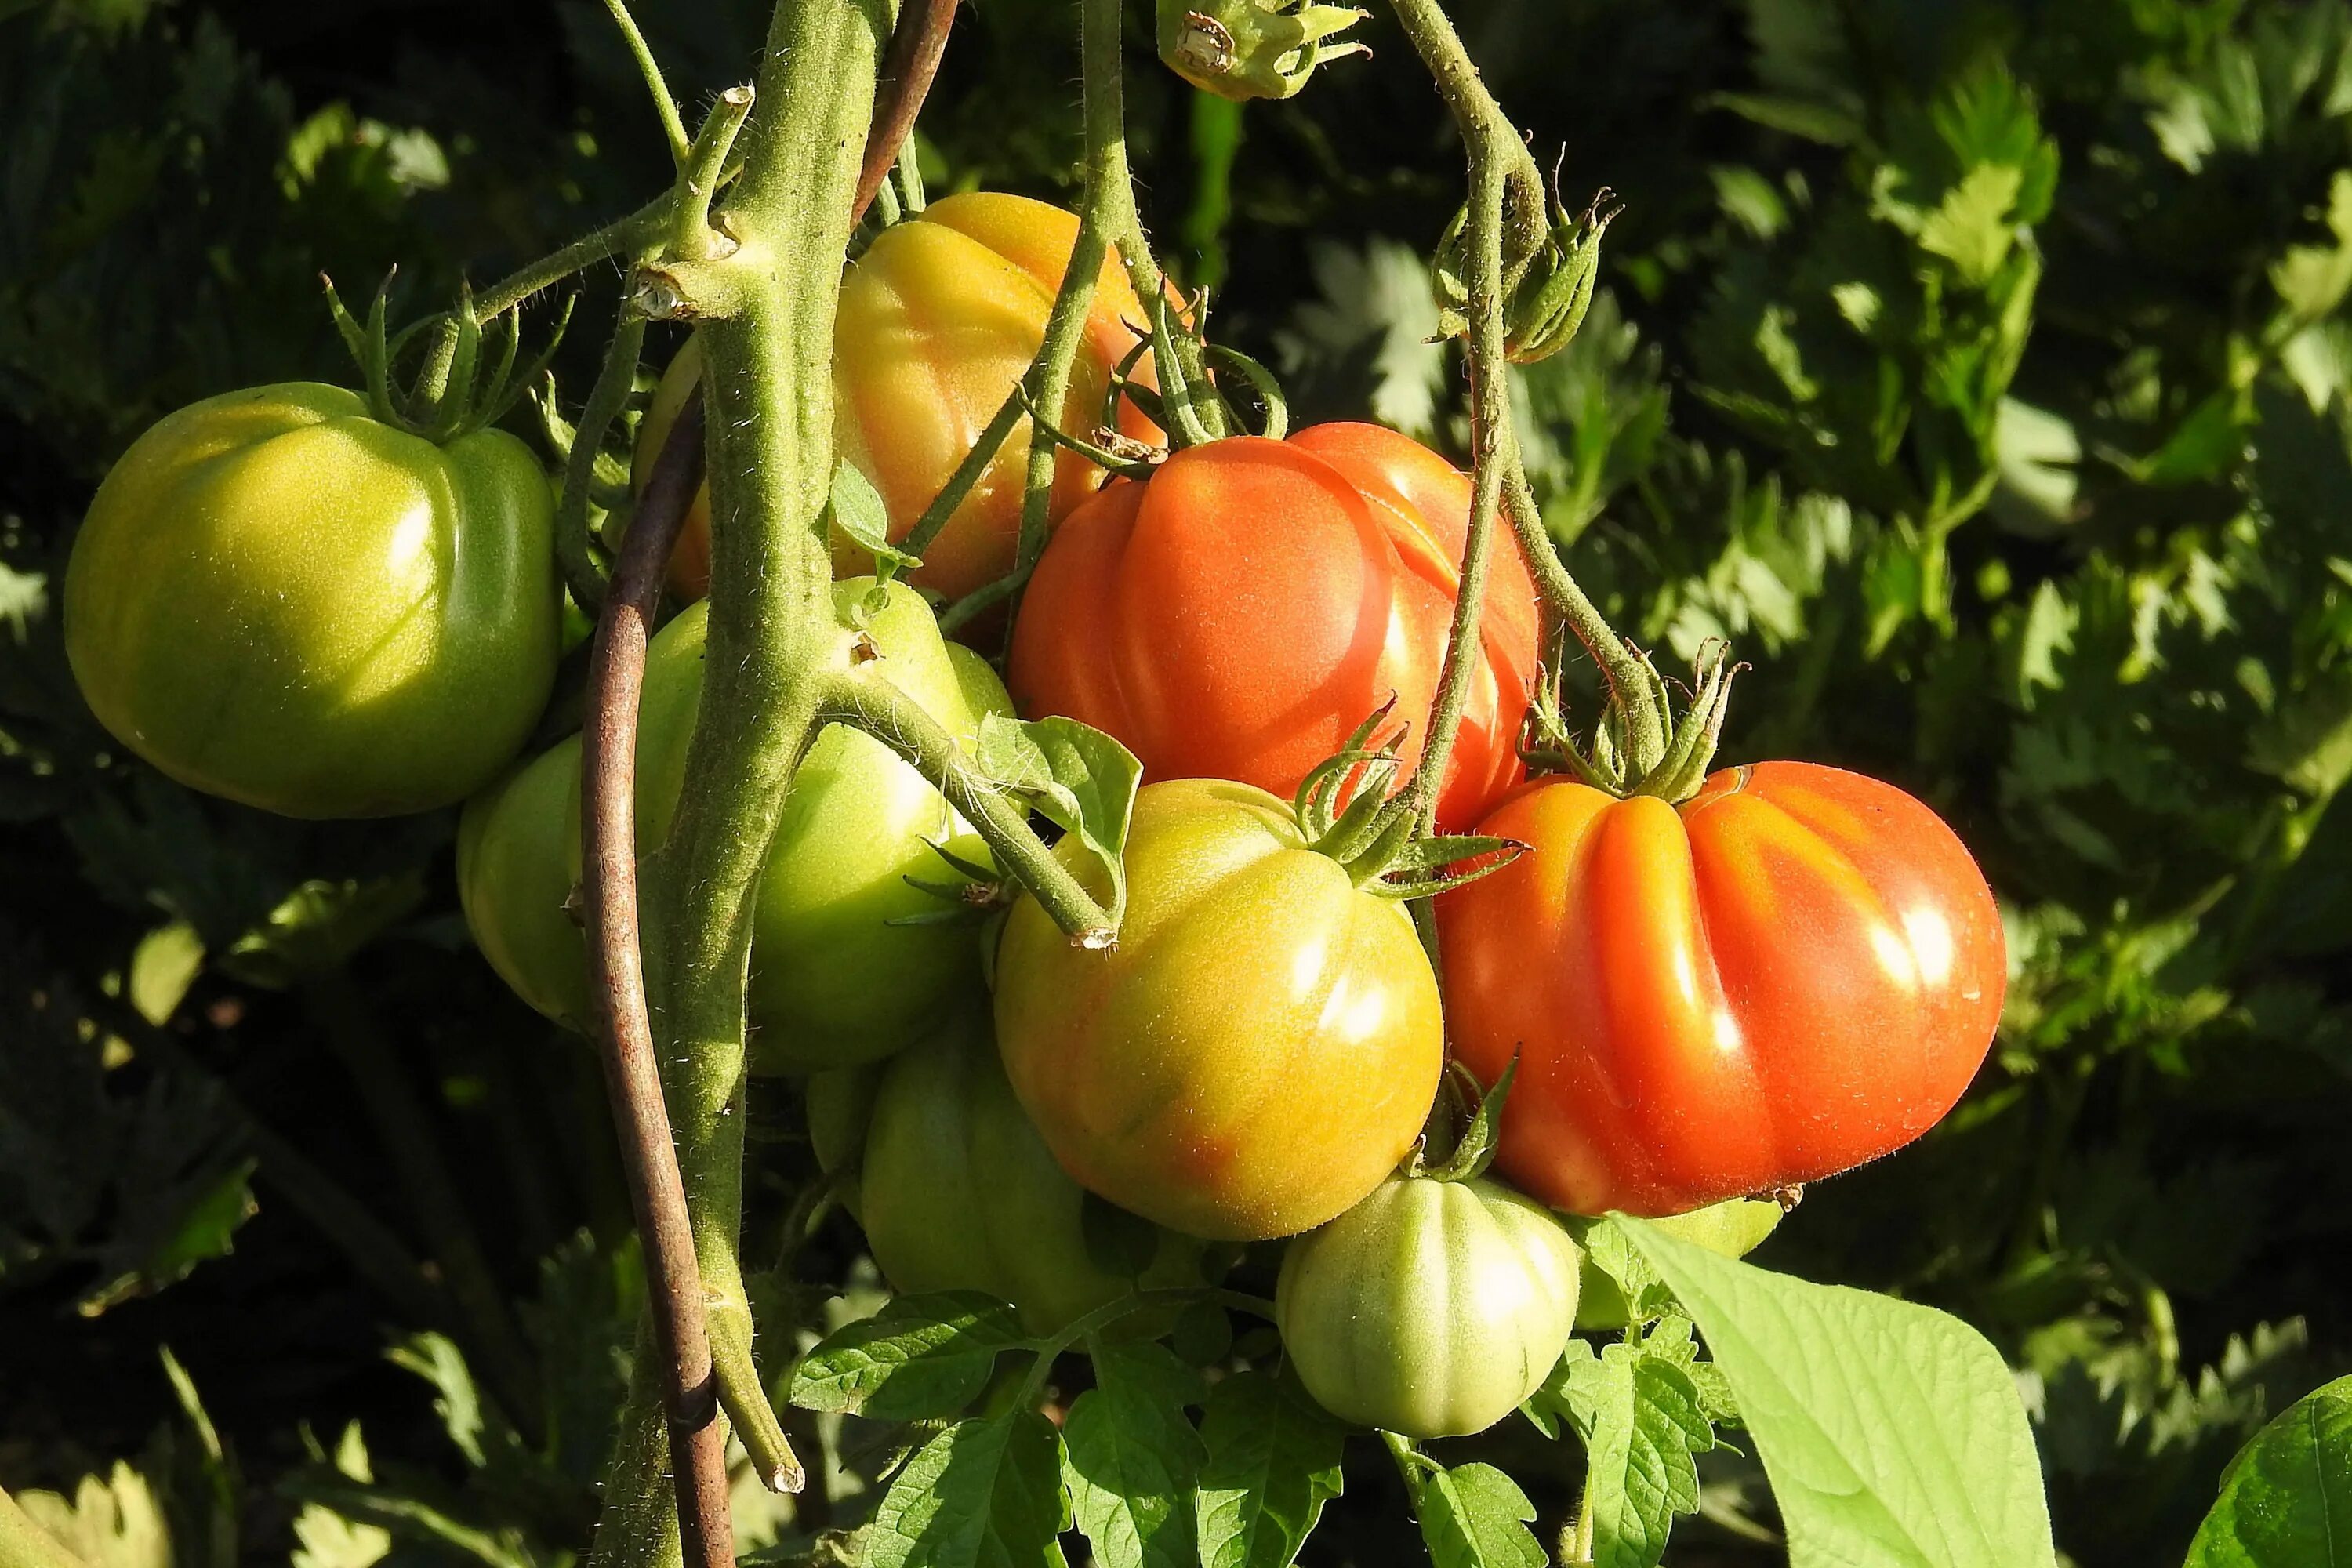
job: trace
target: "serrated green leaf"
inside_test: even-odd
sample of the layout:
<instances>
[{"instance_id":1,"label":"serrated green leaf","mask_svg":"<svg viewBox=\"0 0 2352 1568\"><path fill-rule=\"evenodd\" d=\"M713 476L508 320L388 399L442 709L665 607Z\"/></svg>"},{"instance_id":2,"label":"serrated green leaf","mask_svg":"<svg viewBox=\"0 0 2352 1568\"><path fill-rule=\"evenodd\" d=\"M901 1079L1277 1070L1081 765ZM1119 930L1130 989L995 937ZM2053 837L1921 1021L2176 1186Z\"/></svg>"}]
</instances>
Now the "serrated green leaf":
<instances>
[{"instance_id":1,"label":"serrated green leaf","mask_svg":"<svg viewBox=\"0 0 2352 1568\"><path fill-rule=\"evenodd\" d=\"M1017 1411L960 1422L929 1441L899 1470L877 1509L866 1543L871 1568L1066 1568L1057 1536L1071 1521L1063 1484L1060 1436L1051 1422L1035 1411Z\"/></svg>"},{"instance_id":2,"label":"serrated green leaf","mask_svg":"<svg viewBox=\"0 0 2352 1568\"><path fill-rule=\"evenodd\" d=\"M1784 1517L1792 1568L2053 1568L2055 1558L2039 1460L2016 1385L2000 1354L1969 1325L1927 1307L1853 1289L1808 1284L1714 1255L1640 1221L1615 1215L1606 1225L1622 1229L1664 1277L1699 1327L1735 1394Z\"/></svg>"},{"instance_id":3,"label":"serrated green leaf","mask_svg":"<svg viewBox=\"0 0 2352 1568\"><path fill-rule=\"evenodd\" d=\"M1011 1307L973 1292L961 1291L895 1297L872 1317L852 1322L833 1333L808 1353L793 1373L791 1402L809 1410L862 1415L876 1420L908 1420L953 1415L980 1393L1002 1351L1026 1342Z\"/></svg>"},{"instance_id":4,"label":"serrated green leaf","mask_svg":"<svg viewBox=\"0 0 2352 1568\"><path fill-rule=\"evenodd\" d=\"M1205 1449L1183 1409L1202 1397L1202 1383L1196 1373L1155 1342L1090 1342L1097 1386L1078 1396L1063 1426L1065 1469L1077 1526L1085 1534L1101 1568L1183 1568L1196 1560L1192 1489Z\"/></svg>"},{"instance_id":5,"label":"serrated green leaf","mask_svg":"<svg viewBox=\"0 0 2352 1568\"><path fill-rule=\"evenodd\" d=\"M1111 735L1062 716L1025 721L992 713L982 718L974 760L983 773L1022 796L1086 847L1109 893L1108 903L1115 925L1124 911L1126 891L1122 856L1142 769L1136 756Z\"/></svg>"},{"instance_id":6,"label":"serrated green leaf","mask_svg":"<svg viewBox=\"0 0 2352 1568\"><path fill-rule=\"evenodd\" d=\"M1320 1409L1291 1373L1252 1371L1224 1380L1213 1387L1205 1405L1201 1435L1207 1449L1194 1501L1202 1568L1288 1568L1320 1516L1324 1504L1342 1492L1341 1458L1346 1430Z\"/></svg>"},{"instance_id":7,"label":"serrated green leaf","mask_svg":"<svg viewBox=\"0 0 2352 1568\"><path fill-rule=\"evenodd\" d=\"M1435 1472L1423 1480L1418 1491L1421 1531L1435 1568L1542 1568L1546 1555L1527 1525L1537 1517L1534 1505L1507 1474L1489 1464L1475 1463Z\"/></svg>"},{"instance_id":8,"label":"serrated green leaf","mask_svg":"<svg viewBox=\"0 0 2352 1568\"><path fill-rule=\"evenodd\" d=\"M1700 1500L1695 1456L1717 1447L1706 1402L1689 1373L1695 1352L1685 1320L1668 1318L1654 1341L1612 1343L1600 1352L1566 1359L1536 1398L1566 1415L1586 1445L1589 1477L1586 1493L1594 1568L1654 1568L1662 1560L1675 1517L1696 1511Z\"/></svg>"},{"instance_id":9,"label":"serrated green leaf","mask_svg":"<svg viewBox=\"0 0 2352 1568\"><path fill-rule=\"evenodd\" d=\"M2325 1385L2290 1407L2256 1435L2231 1462L2222 1479L2221 1496L2200 1525L2183 1568L2352 1568L2352 1376Z\"/></svg>"}]
</instances>

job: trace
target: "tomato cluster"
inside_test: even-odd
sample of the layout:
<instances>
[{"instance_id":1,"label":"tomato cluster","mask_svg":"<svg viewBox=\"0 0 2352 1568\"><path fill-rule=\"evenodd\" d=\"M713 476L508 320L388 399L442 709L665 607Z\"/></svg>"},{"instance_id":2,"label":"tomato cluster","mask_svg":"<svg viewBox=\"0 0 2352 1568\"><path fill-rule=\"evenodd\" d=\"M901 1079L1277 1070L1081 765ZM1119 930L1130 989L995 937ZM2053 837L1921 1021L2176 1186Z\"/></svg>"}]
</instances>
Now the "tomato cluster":
<instances>
[{"instance_id":1,"label":"tomato cluster","mask_svg":"<svg viewBox=\"0 0 2352 1568\"><path fill-rule=\"evenodd\" d=\"M1144 769L1124 841L1124 916L1111 946L1075 944L1027 895L986 927L946 918L938 883L993 874L989 849L931 781L876 738L844 722L821 731L802 762L752 899L747 1026L753 1070L804 1079L813 1140L898 1289L985 1290L1049 1333L1139 1287L1201 1285L1215 1244L1284 1240L1276 1321L1306 1386L1339 1415L1419 1437L1481 1430L1527 1398L1578 1328L1622 1322L1629 1305L1584 1259L1558 1214L1663 1215L1700 1245L1742 1253L1779 1219L1772 1195L1899 1148L1951 1108L1987 1052L2005 984L1999 912L1967 851L1928 808L1888 784L1801 762L1729 768L1678 801L1525 773L1519 741L1538 678L1542 619L1527 559L1499 539L1433 820L1488 862L1435 896L1436 964L1391 879L1414 818L1387 795L1419 764L1455 612L1472 489L1444 458L1387 429L1326 424L1280 441L1245 435L1197 443L1113 480L1073 451L1057 459L1048 543L1009 632L1009 692L980 652L942 637L933 601L988 585L1014 566L1025 434L1006 444L904 581L876 582L842 539L824 662L830 679L891 683L972 757L992 717L1076 719L1124 742ZM380 422L352 393L289 384L208 399L142 436L98 492L66 580L67 646L93 710L126 745L193 786L292 816L355 816L465 804L456 847L463 911L485 958L531 1007L587 1028L586 952L569 908L582 864L579 737L518 762L554 679L560 603L546 478L521 442L489 429L438 444ZM954 196L887 229L846 273L836 342L837 437L904 536L965 458L1036 352L1076 221L1038 203ZM688 603L650 645L637 739L637 837L659 845L680 800L703 688L706 606ZM1086 430L1117 400L1128 436L1155 441L1142 311L1114 260L1106 266L1063 419ZM1448 1052L1486 1085L1517 1068L1498 1128L1496 1174L1421 1169ZM701 372L692 342L672 362L641 429L640 459L657 452ZM681 599L707 586L706 502L671 563ZM1076 833L1054 852L1101 897L1108 873Z\"/></svg>"}]
</instances>

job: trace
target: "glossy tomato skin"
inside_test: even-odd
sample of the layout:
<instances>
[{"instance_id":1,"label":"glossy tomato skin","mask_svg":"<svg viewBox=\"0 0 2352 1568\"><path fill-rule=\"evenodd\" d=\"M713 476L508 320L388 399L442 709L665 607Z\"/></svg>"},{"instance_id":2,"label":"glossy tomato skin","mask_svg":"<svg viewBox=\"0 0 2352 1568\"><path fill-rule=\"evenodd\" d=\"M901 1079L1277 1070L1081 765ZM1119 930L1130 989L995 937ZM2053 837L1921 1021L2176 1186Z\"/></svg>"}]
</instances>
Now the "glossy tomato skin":
<instances>
[{"instance_id":1,"label":"glossy tomato skin","mask_svg":"<svg viewBox=\"0 0 2352 1568\"><path fill-rule=\"evenodd\" d=\"M989 851L920 775L873 739L835 725L821 731L802 763L755 896L748 1010L754 1071L794 1073L879 1059L923 1037L952 1013L983 1006L978 941L970 926L890 923L941 906L904 879L949 880L952 874L929 844L947 843L961 858L986 865ZM460 885L477 888L465 904L480 946L527 1002L571 1022L571 999L585 994L585 952L576 930L567 943L553 922L579 868L577 752L565 765L542 758L509 785L473 803L461 833ZM975 700L1001 710L1005 701L982 662L951 656L920 595L893 583L880 609L854 619L873 579L836 583L833 667L856 679L889 679L961 740L977 738ZM688 745L698 709L708 609L698 604L678 614L650 643L637 743L637 837L645 849L662 843L684 786ZM880 655L860 658L861 638ZM567 826L551 833L559 805Z\"/></svg>"},{"instance_id":2,"label":"glossy tomato skin","mask_svg":"<svg viewBox=\"0 0 2352 1568\"><path fill-rule=\"evenodd\" d=\"M991 192L948 195L884 232L845 274L835 327L836 441L843 455L874 482L889 512L892 538L903 537L940 492L1034 357L1078 229L1074 214L1025 198ZM1031 426L1024 418L925 554L913 582L952 598L1005 574L1013 563ZM1111 374L1149 324L1115 255L1105 260L1063 412L1063 427L1082 434L1099 424ZM699 348L690 341L667 368L640 428L635 466L638 489L700 372ZM671 565L672 586L689 597L708 591L708 491L696 500ZM1059 455L1050 520L1056 522L1101 483L1101 469L1066 450ZM845 538L835 537L835 571L846 574L870 569L870 558ZM1121 416L1127 434L1151 439L1157 429L1129 408ZM1149 360L1133 374L1150 385Z\"/></svg>"},{"instance_id":3,"label":"glossy tomato skin","mask_svg":"<svg viewBox=\"0 0 2352 1568\"><path fill-rule=\"evenodd\" d=\"M1741 1258L1763 1242L1779 1225L1785 1212L1778 1201L1770 1199L1734 1199L1681 1215L1655 1218L1652 1222L1674 1237L1726 1258ZM1629 1306L1616 1281L1587 1257L1575 1314L1575 1328L1585 1331L1622 1329L1628 1321Z\"/></svg>"},{"instance_id":4,"label":"glossy tomato skin","mask_svg":"<svg viewBox=\"0 0 2352 1568\"><path fill-rule=\"evenodd\" d=\"M1202 1243L1162 1230L1141 1276L1132 1278L1106 1268L1087 1247L1083 1217L1088 1195L1062 1171L1015 1100L982 1016L962 1018L893 1058L879 1069L859 1167L860 1215L875 1261L894 1288L905 1293L969 1289L1013 1304L1030 1333L1049 1334L1136 1288L1202 1284Z\"/></svg>"},{"instance_id":5,"label":"glossy tomato skin","mask_svg":"<svg viewBox=\"0 0 2352 1568\"><path fill-rule=\"evenodd\" d=\"M1317 1402L1342 1419L1421 1439L1475 1434L1500 1421L1527 1398L1560 1360L1576 1318L1582 1253L1558 1221L1539 1205L1492 1182L1391 1177L1336 1220L1287 1244L1278 1280L1276 1315L1286 1353Z\"/></svg>"},{"instance_id":6,"label":"glossy tomato skin","mask_svg":"<svg viewBox=\"0 0 2352 1568\"><path fill-rule=\"evenodd\" d=\"M1434 977L1402 907L1356 889L1335 862L1305 847L1287 804L1244 784L1179 779L1139 791L1126 852L1129 900L1117 947L1099 952L1076 948L1029 898L1013 907L997 952L995 1015L1003 1061L1016 1093L1066 1172L1109 1201L1187 1235L1244 1241L1295 1234L1336 1216L1374 1187L1409 1151L1431 1106L1442 1065L1443 1037Z\"/></svg>"},{"instance_id":7,"label":"glossy tomato skin","mask_svg":"<svg viewBox=\"0 0 2352 1568\"><path fill-rule=\"evenodd\" d=\"M1995 900L1964 847L1931 810L1893 786L1834 768L1785 761L1723 770L1678 807L1644 796L1621 802L1579 784L1549 780L1515 793L1479 827L1533 846L1508 868L1436 900L1454 1050L1489 1082L1518 1052L1520 1068L1506 1113L1498 1165L1522 1190L1569 1212L1670 1215L1826 1176L1891 1152L1922 1134L1954 1105L1989 1050L2005 989L2005 948Z\"/></svg>"},{"instance_id":8,"label":"glossy tomato skin","mask_svg":"<svg viewBox=\"0 0 2352 1568\"><path fill-rule=\"evenodd\" d=\"M552 497L538 462L515 437L486 429L440 447L374 420L356 393L299 382L248 389L205 399L168 416L132 444L101 484L73 548L64 587L64 641L79 686L108 731L173 778L199 790L293 817L365 817L420 811L454 803L499 774L524 743L550 693L557 658L559 593L552 547Z\"/></svg>"},{"instance_id":9,"label":"glossy tomato skin","mask_svg":"<svg viewBox=\"0 0 2352 1568\"><path fill-rule=\"evenodd\" d=\"M1146 482L1115 482L1072 514L1046 549L1023 601L1007 679L1024 715L1066 714L1115 735L1139 756L1149 778L1224 777L1287 795L1380 705L1394 696L1409 760L1417 759L1449 632L1470 501L1469 479L1427 447L1377 426L1332 423L1278 442L1244 436L1178 452ZM1440 800L1440 826L1461 832L1522 776L1516 742L1538 667L1538 605L1523 556L1507 529L1495 540L1481 629L1481 655Z\"/></svg>"}]
</instances>

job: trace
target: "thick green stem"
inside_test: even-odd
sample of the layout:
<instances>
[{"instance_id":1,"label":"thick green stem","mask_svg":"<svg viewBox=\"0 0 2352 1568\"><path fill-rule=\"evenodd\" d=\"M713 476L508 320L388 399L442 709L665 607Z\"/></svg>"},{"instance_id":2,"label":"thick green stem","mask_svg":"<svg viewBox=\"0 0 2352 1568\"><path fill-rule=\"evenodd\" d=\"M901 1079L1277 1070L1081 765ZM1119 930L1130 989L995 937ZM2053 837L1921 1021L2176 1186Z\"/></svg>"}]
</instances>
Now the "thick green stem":
<instances>
[{"instance_id":1,"label":"thick green stem","mask_svg":"<svg viewBox=\"0 0 2352 1568\"><path fill-rule=\"evenodd\" d=\"M791 775L815 731L821 677L836 635L824 514L834 465L831 352L839 284L887 13L880 0L779 0L757 89L766 110L746 132L743 171L719 221L737 248L707 261L665 257L714 283L701 330L711 504L712 582L703 691L679 805L668 839L644 868L647 996L710 1315L711 1350L721 1396L749 1445L775 1419L751 1363L751 1323L738 1257L741 1201L746 990L753 892L779 822ZM606 1530L597 1543L600 1562L630 1565L668 1560L665 1534ZM625 1448L608 1479L608 1507L615 1487L644 1484L661 1466ZM648 1426L635 1408L624 1421L625 1442L642 1446ZM620 1519L644 1519L646 1510L623 1504Z\"/></svg>"},{"instance_id":2,"label":"thick green stem","mask_svg":"<svg viewBox=\"0 0 2352 1568\"><path fill-rule=\"evenodd\" d=\"M1029 828L1024 808L967 759L950 734L919 705L886 679L837 677L828 683L818 719L851 724L888 746L933 783L988 841L999 862L1030 891L1061 929L1076 939L1101 939L1115 929L1108 912Z\"/></svg>"},{"instance_id":3,"label":"thick green stem","mask_svg":"<svg viewBox=\"0 0 2352 1568\"><path fill-rule=\"evenodd\" d=\"M1096 219L1096 163L1088 159L1088 191L1067 265L1049 316L1040 352L1027 377L1028 403L1049 416L1033 421L1016 549L1016 569L1033 565L1045 548L1049 512L1059 460L1058 444L1047 426L1064 416L1077 353L1084 339L1107 247ZM1089 75L1088 106L1097 96Z\"/></svg>"},{"instance_id":4,"label":"thick green stem","mask_svg":"<svg viewBox=\"0 0 2352 1568\"><path fill-rule=\"evenodd\" d=\"M1503 166L1481 140L1474 140L1468 236L1471 262L1468 283L1469 365L1472 395L1473 493L1445 657L1424 736L1422 757L1406 795L1415 826L1423 834L1433 830L1444 778L1482 650L1481 628L1492 536L1499 507L1510 437L1509 387L1507 374L1503 288L1503 226L1507 187Z\"/></svg>"},{"instance_id":5,"label":"thick green stem","mask_svg":"<svg viewBox=\"0 0 2352 1568\"><path fill-rule=\"evenodd\" d=\"M740 131L751 110L755 96L751 87L739 86L722 92L682 159L668 239L672 253L688 259L703 260L724 248L723 237L709 226L710 205Z\"/></svg>"},{"instance_id":6,"label":"thick green stem","mask_svg":"<svg viewBox=\"0 0 2352 1568\"><path fill-rule=\"evenodd\" d=\"M1543 176L1526 143L1484 82L1439 0L1391 0L1391 6L1454 115L1474 165L1483 159L1499 160L1507 186L1505 280L1512 285L1545 240L1547 216Z\"/></svg>"}]
</instances>

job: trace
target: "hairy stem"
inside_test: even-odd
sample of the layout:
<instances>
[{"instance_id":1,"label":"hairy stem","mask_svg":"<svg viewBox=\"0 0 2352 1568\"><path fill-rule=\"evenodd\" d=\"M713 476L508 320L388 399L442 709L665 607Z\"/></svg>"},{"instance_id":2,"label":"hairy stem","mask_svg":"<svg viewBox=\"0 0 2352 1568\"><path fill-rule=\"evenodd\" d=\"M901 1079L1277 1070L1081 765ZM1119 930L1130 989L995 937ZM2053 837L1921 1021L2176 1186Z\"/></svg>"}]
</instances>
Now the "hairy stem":
<instances>
[{"instance_id":1,"label":"hairy stem","mask_svg":"<svg viewBox=\"0 0 2352 1568\"><path fill-rule=\"evenodd\" d=\"M849 723L889 747L930 781L987 840L1001 864L1026 888L1062 930L1075 938L1098 937L1113 931L1109 914L1028 826L1024 806L970 763L945 728L886 679L836 676L827 684L819 714L820 721Z\"/></svg>"},{"instance_id":2,"label":"hairy stem","mask_svg":"<svg viewBox=\"0 0 2352 1568\"><path fill-rule=\"evenodd\" d=\"M644 81L660 123L674 163L683 164L688 143L677 106L649 47L623 0L605 0L606 6L622 36Z\"/></svg>"},{"instance_id":3,"label":"hairy stem","mask_svg":"<svg viewBox=\"0 0 2352 1568\"><path fill-rule=\"evenodd\" d=\"M1494 527L1500 502L1511 414L1506 365L1502 246L1506 186L1502 164L1474 142L1469 225L1470 277L1468 280L1469 366L1472 396L1473 495L1444 663L1424 736L1422 758L1405 795L1418 833L1433 831L1442 784L1482 650L1481 627Z\"/></svg>"},{"instance_id":4,"label":"hairy stem","mask_svg":"<svg viewBox=\"0 0 2352 1568\"><path fill-rule=\"evenodd\" d=\"M520 268L478 295L475 303L476 318L486 321L522 303L531 296L601 261L620 255L633 255L658 240L675 211L675 195L667 190L646 205Z\"/></svg>"},{"instance_id":5,"label":"hairy stem","mask_svg":"<svg viewBox=\"0 0 2352 1568\"><path fill-rule=\"evenodd\" d=\"M606 435L632 393L646 331L646 321L624 301L611 343L573 436L557 509L555 534L558 560L574 601L592 615L600 611L606 587L604 569L597 559L587 517L596 460Z\"/></svg>"},{"instance_id":6,"label":"hairy stem","mask_svg":"<svg viewBox=\"0 0 2352 1568\"><path fill-rule=\"evenodd\" d=\"M1505 486L1506 511L1545 602L1595 660L1627 726L1627 749L1630 758L1662 759L1666 747L1666 725L1652 695L1657 680L1650 667L1613 628L1567 570L1543 521L1514 444ZM1642 770L1629 765L1628 773L1638 778Z\"/></svg>"}]
</instances>

